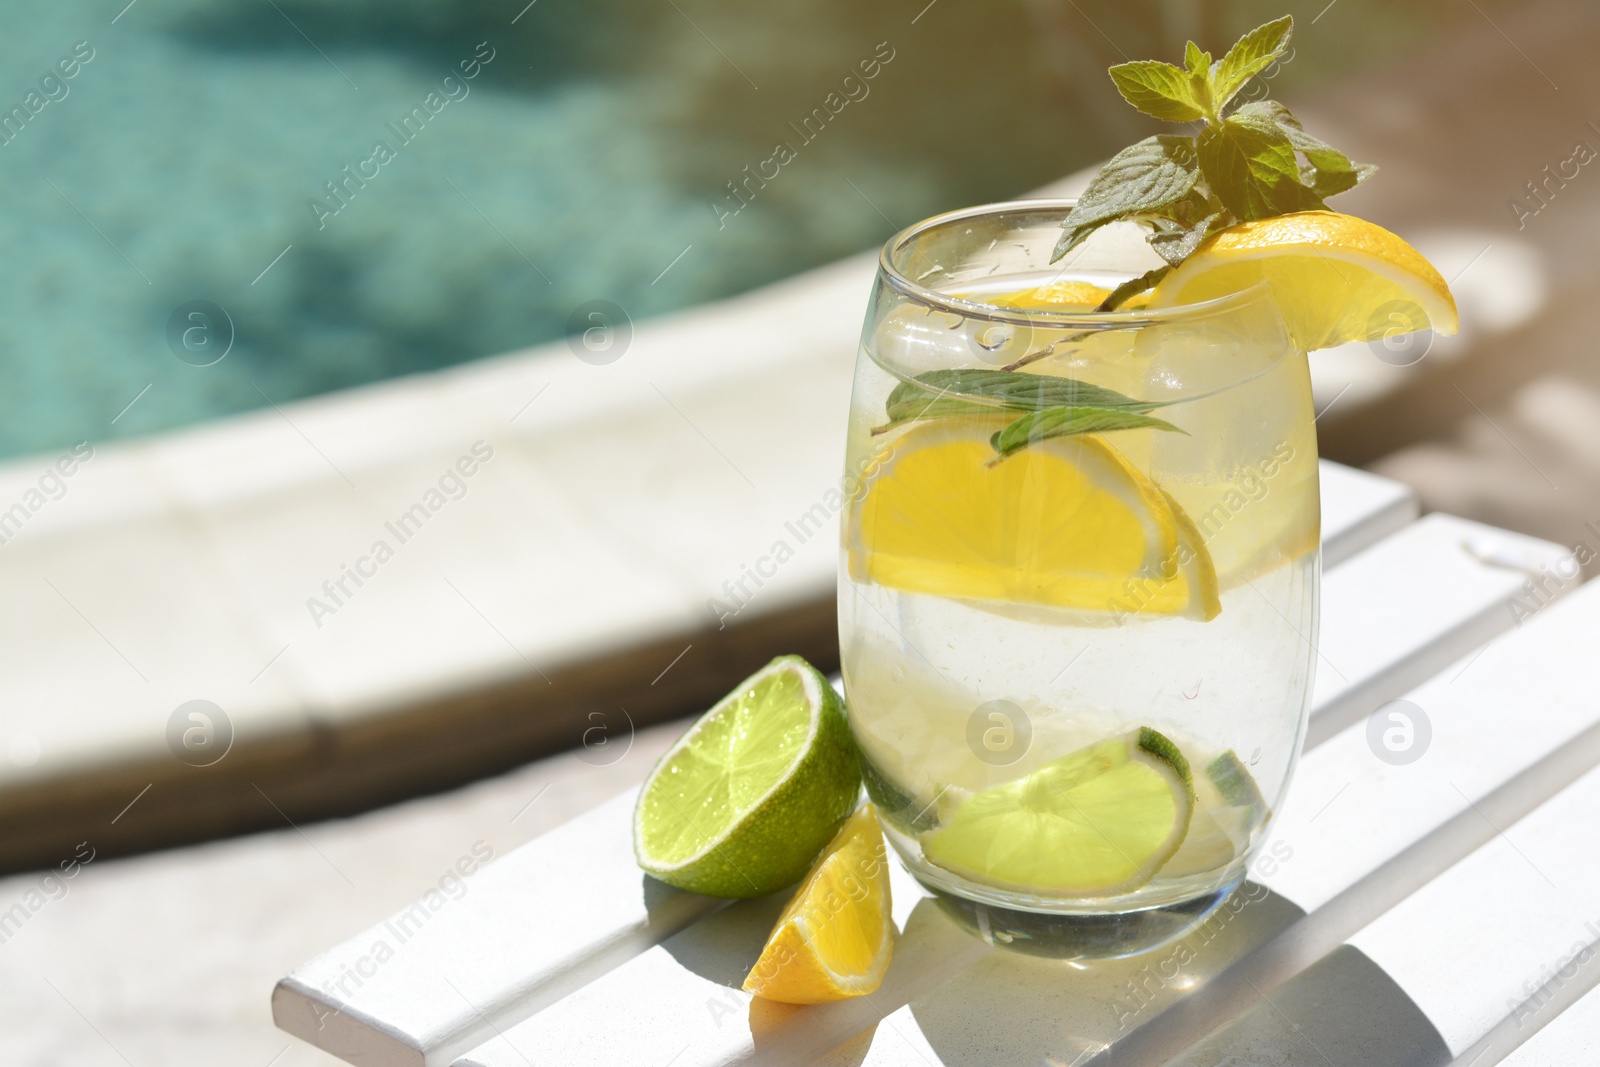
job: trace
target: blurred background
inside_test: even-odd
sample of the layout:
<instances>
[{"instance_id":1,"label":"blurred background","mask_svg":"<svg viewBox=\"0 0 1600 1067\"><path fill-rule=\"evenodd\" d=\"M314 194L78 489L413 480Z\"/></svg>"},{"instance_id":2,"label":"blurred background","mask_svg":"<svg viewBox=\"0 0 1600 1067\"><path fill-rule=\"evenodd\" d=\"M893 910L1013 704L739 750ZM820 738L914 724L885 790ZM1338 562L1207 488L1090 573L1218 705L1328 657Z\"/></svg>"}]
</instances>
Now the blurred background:
<instances>
[{"instance_id":1,"label":"blurred background","mask_svg":"<svg viewBox=\"0 0 1600 1067\"><path fill-rule=\"evenodd\" d=\"M93 58L4 145L0 167L8 192L0 239L10 251L0 292L0 456L141 434L521 348L562 336L576 304L606 297L640 319L741 292L877 245L893 230L943 209L1018 195L1104 158L1154 125L1107 91L1106 67L1127 57L1175 56L1189 37L1220 43L1280 12L1272 3L1028 2L849 5L787 1L757 13L735 3L540 0L520 15L503 0L138 1L112 25L100 0L20 1L0 51L12 108L81 40ZM1311 11L1272 91L1297 102L1387 68L1458 28L1488 29L1471 4L1340 1L1318 20ZM232 353L205 376L173 358L164 335L173 310L198 298L226 308L236 332ZM792 131L883 41L894 58L811 144ZM1339 115L1429 142L1468 137L1468 125L1441 130L1371 99ZM775 141L795 142L797 157L739 213L727 185L772 156ZM407 144L392 130L432 92L446 104ZM452 98L442 82L485 41L492 60ZM347 179L380 140L396 152L368 181ZM107 425L147 383L150 393Z\"/></svg>"},{"instance_id":2,"label":"blurred background","mask_svg":"<svg viewBox=\"0 0 1600 1067\"><path fill-rule=\"evenodd\" d=\"M1600 359L1593 347L1600 186L1588 163L1600 149L1600 11L1581 1L886 0L882 2L690 0L12 0L0 62L0 590L0 999L0 1061L10 1064L326 1063L271 1029L266 996L279 973L416 897L478 839L502 852L638 781L690 715L771 654L799 650L832 667L831 549L818 544L727 626L707 604L838 476L845 395L874 249L895 231L940 210L1027 194L1090 167L1155 127L1117 99L1104 68L1128 58L1176 58L1190 37L1219 54L1241 31L1289 11L1298 21L1292 52L1269 76L1270 91L1324 138L1383 171L1336 205L1395 229L1437 262L1462 303L1463 332L1396 355L1361 344L1315 357L1322 454L1409 482L1431 507L1600 551ZM370 591L326 593L389 521L439 486L451 502ZM482 440L498 458L459 497L438 478ZM215 735L209 763L179 754L194 699ZM40 478L76 447L93 455L58 493ZM37 872L92 853L70 885ZM604 355L582 341L599 324Z\"/></svg>"}]
</instances>

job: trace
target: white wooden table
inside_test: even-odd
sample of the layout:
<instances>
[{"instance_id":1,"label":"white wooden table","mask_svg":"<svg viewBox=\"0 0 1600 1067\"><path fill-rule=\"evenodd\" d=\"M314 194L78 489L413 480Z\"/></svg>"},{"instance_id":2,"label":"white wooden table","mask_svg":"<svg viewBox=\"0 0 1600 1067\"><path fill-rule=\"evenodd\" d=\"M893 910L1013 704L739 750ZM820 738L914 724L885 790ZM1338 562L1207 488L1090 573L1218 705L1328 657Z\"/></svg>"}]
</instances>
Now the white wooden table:
<instances>
[{"instance_id":1,"label":"white wooden table","mask_svg":"<svg viewBox=\"0 0 1600 1067\"><path fill-rule=\"evenodd\" d=\"M1518 1066L1598 1063L1600 952L1600 723L1600 586L1579 589L1562 547L1438 514L1418 520L1414 498L1397 483L1323 463L1324 592L1311 730L1290 797L1244 887L1197 930L1143 957L1082 966L999 951L958 929L897 864L891 867L898 944L886 983L870 997L804 1009L754 1000L740 990L784 897L730 904L674 890L643 877L631 859L631 791L472 874L455 899L437 893L294 970L272 993L279 1027L354 1064L474 1067L779 1064L962 1065L1078 1064L1313 1065L1491 1063L1508 1054ZM1368 729L1398 709L1420 724L1409 763L1382 759Z\"/></svg>"}]
</instances>

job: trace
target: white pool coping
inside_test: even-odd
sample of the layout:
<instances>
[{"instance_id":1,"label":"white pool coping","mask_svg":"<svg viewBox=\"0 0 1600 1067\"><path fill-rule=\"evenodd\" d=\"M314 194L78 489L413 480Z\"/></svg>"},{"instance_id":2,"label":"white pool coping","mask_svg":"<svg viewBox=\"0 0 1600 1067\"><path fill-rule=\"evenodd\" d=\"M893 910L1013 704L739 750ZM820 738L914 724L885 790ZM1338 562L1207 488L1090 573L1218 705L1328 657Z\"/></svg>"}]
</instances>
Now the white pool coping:
<instances>
[{"instance_id":1,"label":"white pool coping","mask_svg":"<svg viewBox=\"0 0 1600 1067\"><path fill-rule=\"evenodd\" d=\"M147 844L176 840L168 823L194 823L198 834L331 813L451 782L426 778L437 764L490 770L502 763L626 730L697 694L689 679L724 677L779 634L790 648L830 634L837 551L828 497L839 484L851 376L877 255L865 253L740 296L637 324L625 353L605 366L579 360L567 341L236 416L156 437L94 446L92 458L75 462L58 499L30 495L65 449L0 465L0 516L16 502L39 504L0 549L0 814L0 838L58 843L58 829L87 822ZM169 721L180 704L200 698L220 706L236 731L232 750L214 767L185 766L168 746ZM1034 195L1068 195L1089 179L1084 171ZM438 506L415 528L395 524L417 504ZM721 628L713 598L738 609ZM371 551L382 540L393 553L381 562ZM325 802L336 776L344 798Z\"/></svg>"},{"instance_id":2,"label":"white pool coping","mask_svg":"<svg viewBox=\"0 0 1600 1067\"><path fill-rule=\"evenodd\" d=\"M8 605L0 617L0 810L17 812L114 782L131 801L140 777L216 775L256 750L278 763L313 758L348 729L499 683L526 687L526 715L540 715L539 682L626 648L661 648L641 687L658 671L705 671L694 649L673 657L700 634L702 657L716 650L718 618L707 602L784 540L796 553L758 587L732 622L741 627L803 604L830 610L837 547L832 527L801 542L793 524L839 483L851 373L876 257L870 252L737 297L636 325L630 347L609 366L582 362L565 342L270 408L147 439L99 445L73 464L58 499L30 493L66 449L0 466L0 507L37 505L0 546L0 580ZM167 744L168 719L180 704L200 698L221 706L237 732L232 753L204 772L177 762ZM417 503L439 505L418 528L394 526ZM457 463L473 474L445 484L460 499L428 494ZM394 551L381 565L369 550L381 540ZM368 572L361 586L343 573L348 565Z\"/></svg>"}]
</instances>

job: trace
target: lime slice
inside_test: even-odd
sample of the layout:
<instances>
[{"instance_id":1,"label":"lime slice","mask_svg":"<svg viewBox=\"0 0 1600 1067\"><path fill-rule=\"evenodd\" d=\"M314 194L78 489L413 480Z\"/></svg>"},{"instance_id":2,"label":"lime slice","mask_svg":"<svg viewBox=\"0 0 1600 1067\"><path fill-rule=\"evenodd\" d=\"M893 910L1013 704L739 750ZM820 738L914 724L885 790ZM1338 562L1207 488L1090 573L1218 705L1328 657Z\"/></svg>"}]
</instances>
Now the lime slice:
<instances>
[{"instance_id":1,"label":"lime slice","mask_svg":"<svg viewBox=\"0 0 1600 1067\"><path fill-rule=\"evenodd\" d=\"M1264 821L1270 814L1270 810L1255 781L1248 769L1233 750L1229 749L1218 756L1207 766L1206 773L1225 802L1232 806L1248 808L1254 813L1256 822Z\"/></svg>"},{"instance_id":2,"label":"lime slice","mask_svg":"<svg viewBox=\"0 0 1600 1067\"><path fill-rule=\"evenodd\" d=\"M924 841L925 858L953 873L999 887L1057 895L1088 897L1119 894L1146 884L1179 847L1188 828L1195 799L1188 762L1171 740L1153 729L1143 728L1128 736L1109 739L1056 760L1022 778L973 795Z\"/></svg>"},{"instance_id":3,"label":"lime slice","mask_svg":"<svg viewBox=\"0 0 1600 1067\"><path fill-rule=\"evenodd\" d=\"M1208 806L1202 803L1194 813L1187 835L1176 853L1160 868L1163 879L1174 879L1198 875L1208 875L1225 870L1248 849L1249 840L1248 809Z\"/></svg>"},{"instance_id":4,"label":"lime slice","mask_svg":"<svg viewBox=\"0 0 1600 1067\"><path fill-rule=\"evenodd\" d=\"M784 655L750 677L702 717L661 759L643 786L635 813L634 842L639 865L656 878L684 889L715 896L738 898L764 896L797 881L856 805L860 786L858 762L845 720L842 701L823 676L800 657Z\"/></svg>"},{"instance_id":5,"label":"lime slice","mask_svg":"<svg viewBox=\"0 0 1600 1067\"><path fill-rule=\"evenodd\" d=\"M1249 850L1255 831L1270 815L1270 810L1247 767L1232 750L1227 750L1207 764L1204 780L1197 783L1197 805L1187 834L1180 848L1160 870L1163 877L1177 878L1223 870Z\"/></svg>"}]
</instances>

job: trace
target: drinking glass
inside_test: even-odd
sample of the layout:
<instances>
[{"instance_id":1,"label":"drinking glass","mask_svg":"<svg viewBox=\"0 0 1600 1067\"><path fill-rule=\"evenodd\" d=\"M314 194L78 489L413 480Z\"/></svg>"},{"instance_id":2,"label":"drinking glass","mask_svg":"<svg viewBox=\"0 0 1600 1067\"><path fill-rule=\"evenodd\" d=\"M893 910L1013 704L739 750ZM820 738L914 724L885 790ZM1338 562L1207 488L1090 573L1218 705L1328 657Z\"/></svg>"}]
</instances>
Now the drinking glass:
<instances>
[{"instance_id":1,"label":"drinking glass","mask_svg":"<svg viewBox=\"0 0 1600 1067\"><path fill-rule=\"evenodd\" d=\"M848 432L839 597L842 667L850 720L871 797L890 842L911 871L959 920L991 941L1052 956L1103 957L1139 952L1183 933L1244 880L1290 782L1306 720L1314 667L1320 561L1318 472L1307 358L1293 345L1265 285L1198 305L1093 311L1104 292L1160 264L1133 224L1113 223L1055 265L1049 261L1072 201L1034 200L977 207L932 218L896 235L884 247L858 354Z\"/></svg>"}]
</instances>

